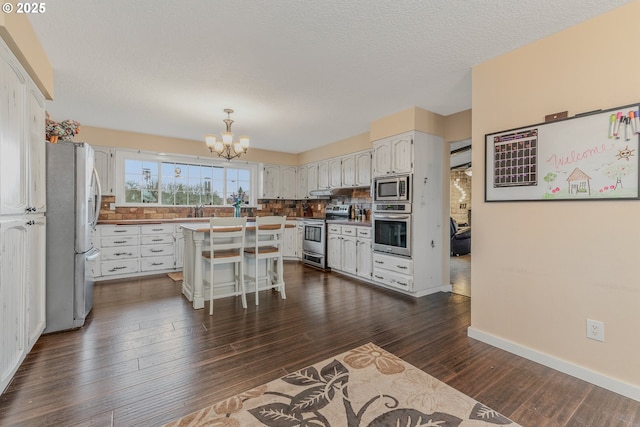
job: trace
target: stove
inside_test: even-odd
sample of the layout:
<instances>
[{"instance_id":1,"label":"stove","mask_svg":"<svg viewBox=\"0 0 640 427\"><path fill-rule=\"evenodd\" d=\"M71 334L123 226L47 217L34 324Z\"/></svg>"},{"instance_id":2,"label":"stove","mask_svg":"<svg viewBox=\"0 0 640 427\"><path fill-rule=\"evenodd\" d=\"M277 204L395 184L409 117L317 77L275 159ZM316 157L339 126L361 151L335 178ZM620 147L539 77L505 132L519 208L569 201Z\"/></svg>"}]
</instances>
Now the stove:
<instances>
[{"instance_id":1,"label":"stove","mask_svg":"<svg viewBox=\"0 0 640 427\"><path fill-rule=\"evenodd\" d=\"M325 218L305 218L303 222L304 229L303 234L303 253L302 260L305 264L322 269L326 269L326 247L327 243L326 230L326 220L337 219L349 219L350 205L341 205L327 204L325 212Z\"/></svg>"}]
</instances>

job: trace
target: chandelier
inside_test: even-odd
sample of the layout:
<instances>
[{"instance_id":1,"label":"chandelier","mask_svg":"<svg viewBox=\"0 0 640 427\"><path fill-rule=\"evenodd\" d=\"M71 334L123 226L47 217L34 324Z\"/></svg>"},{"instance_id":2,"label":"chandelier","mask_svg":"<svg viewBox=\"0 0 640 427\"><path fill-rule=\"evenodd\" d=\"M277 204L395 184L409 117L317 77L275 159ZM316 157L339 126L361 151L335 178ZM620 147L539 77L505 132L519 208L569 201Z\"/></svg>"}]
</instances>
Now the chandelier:
<instances>
[{"instance_id":1,"label":"chandelier","mask_svg":"<svg viewBox=\"0 0 640 427\"><path fill-rule=\"evenodd\" d=\"M205 142L211 153L215 153L220 157L230 160L246 153L249 147L249 136L240 136L237 141L233 142L233 134L231 131L231 126L234 121L229 117L234 111L231 109L224 109L224 112L227 113L227 118L223 120L226 125L226 131L221 134L222 138L221 141L217 139L216 135L210 134L205 136Z\"/></svg>"}]
</instances>

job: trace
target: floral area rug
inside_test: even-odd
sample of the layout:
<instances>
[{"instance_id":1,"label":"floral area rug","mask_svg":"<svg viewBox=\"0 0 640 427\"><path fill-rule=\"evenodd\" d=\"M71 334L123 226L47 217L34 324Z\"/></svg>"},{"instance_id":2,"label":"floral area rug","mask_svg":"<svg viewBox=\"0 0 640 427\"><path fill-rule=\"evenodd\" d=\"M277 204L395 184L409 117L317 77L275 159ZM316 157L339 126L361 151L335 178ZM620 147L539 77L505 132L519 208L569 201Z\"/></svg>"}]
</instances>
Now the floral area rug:
<instances>
[{"instance_id":1,"label":"floral area rug","mask_svg":"<svg viewBox=\"0 0 640 427\"><path fill-rule=\"evenodd\" d=\"M369 343L218 403L193 413L166 425L171 427L202 426L236 427L243 426L297 427L415 427L419 426L464 427L505 425L518 426L507 418L373 344Z\"/></svg>"}]
</instances>

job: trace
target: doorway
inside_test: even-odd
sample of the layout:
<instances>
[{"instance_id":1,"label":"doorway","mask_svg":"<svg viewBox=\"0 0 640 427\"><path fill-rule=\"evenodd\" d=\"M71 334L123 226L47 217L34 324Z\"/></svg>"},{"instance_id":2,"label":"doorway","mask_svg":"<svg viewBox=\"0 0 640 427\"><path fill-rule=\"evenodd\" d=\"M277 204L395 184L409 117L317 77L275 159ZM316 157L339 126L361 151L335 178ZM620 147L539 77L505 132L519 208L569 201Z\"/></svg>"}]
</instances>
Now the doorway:
<instances>
[{"instance_id":1,"label":"doorway","mask_svg":"<svg viewBox=\"0 0 640 427\"><path fill-rule=\"evenodd\" d=\"M470 249L471 227L471 199L472 195L471 188L472 175L471 154L471 139L450 143L450 165L449 214L453 222L451 226L451 249L449 261L450 275L450 282L452 286L452 292L471 297L471 254Z\"/></svg>"}]
</instances>

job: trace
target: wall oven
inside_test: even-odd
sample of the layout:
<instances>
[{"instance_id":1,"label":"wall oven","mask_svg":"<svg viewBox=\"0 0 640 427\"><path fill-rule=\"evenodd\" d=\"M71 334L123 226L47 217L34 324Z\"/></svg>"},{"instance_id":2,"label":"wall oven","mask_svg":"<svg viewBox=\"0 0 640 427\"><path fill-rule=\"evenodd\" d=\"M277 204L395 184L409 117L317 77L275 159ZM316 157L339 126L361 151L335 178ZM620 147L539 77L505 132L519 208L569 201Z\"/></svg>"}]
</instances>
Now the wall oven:
<instances>
[{"instance_id":1,"label":"wall oven","mask_svg":"<svg viewBox=\"0 0 640 427\"><path fill-rule=\"evenodd\" d=\"M398 175L400 176L384 177L379 177L374 179L374 202L386 201L393 202L411 202L411 175Z\"/></svg>"},{"instance_id":2,"label":"wall oven","mask_svg":"<svg viewBox=\"0 0 640 427\"><path fill-rule=\"evenodd\" d=\"M376 252L411 257L411 225L412 221L411 208L410 204L374 204L374 212L372 221L373 233L373 250Z\"/></svg>"},{"instance_id":3,"label":"wall oven","mask_svg":"<svg viewBox=\"0 0 640 427\"><path fill-rule=\"evenodd\" d=\"M326 267L326 224L325 220L319 219L305 219L303 222L303 244L302 242L303 254L302 261L306 264L323 269Z\"/></svg>"}]
</instances>

